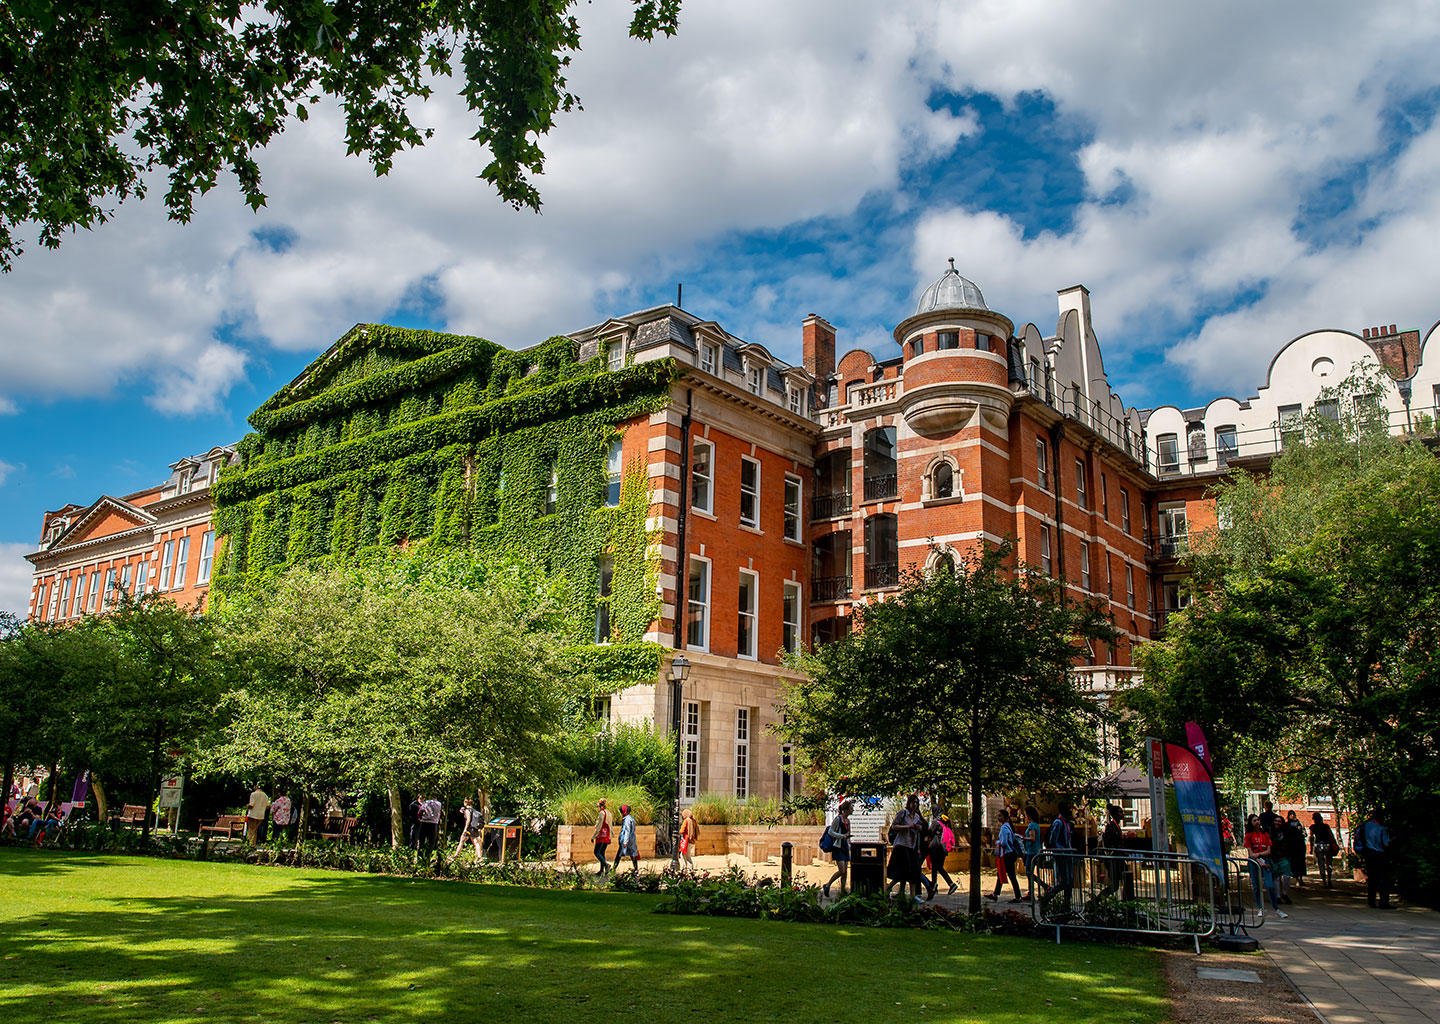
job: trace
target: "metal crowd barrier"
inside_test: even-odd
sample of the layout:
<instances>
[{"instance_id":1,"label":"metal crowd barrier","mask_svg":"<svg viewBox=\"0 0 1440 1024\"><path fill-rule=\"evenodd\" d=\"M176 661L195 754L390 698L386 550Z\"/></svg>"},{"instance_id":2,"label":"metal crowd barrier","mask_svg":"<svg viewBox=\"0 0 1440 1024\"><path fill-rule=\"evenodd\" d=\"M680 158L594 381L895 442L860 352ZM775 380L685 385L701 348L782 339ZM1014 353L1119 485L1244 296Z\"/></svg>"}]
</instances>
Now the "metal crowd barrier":
<instances>
[{"instance_id":1,"label":"metal crowd barrier","mask_svg":"<svg viewBox=\"0 0 1440 1024\"><path fill-rule=\"evenodd\" d=\"M1247 932L1264 925L1264 906L1267 885L1274 884L1273 877L1267 882L1266 876L1270 871L1269 866L1252 858L1229 856L1226 861L1226 883L1224 888L1225 910L1220 925L1231 933Z\"/></svg>"},{"instance_id":2,"label":"metal crowd barrier","mask_svg":"<svg viewBox=\"0 0 1440 1024\"><path fill-rule=\"evenodd\" d=\"M1042 851L1033 865L1035 884L1032 912L1040 924L1054 927L1057 945L1064 927L1192 938L1198 954L1201 939L1215 933L1230 910L1225 899L1217 899L1216 878L1204 864L1183 854L1119 850L1090 853L1075 851Z\"/></svg>"}]
</instances>

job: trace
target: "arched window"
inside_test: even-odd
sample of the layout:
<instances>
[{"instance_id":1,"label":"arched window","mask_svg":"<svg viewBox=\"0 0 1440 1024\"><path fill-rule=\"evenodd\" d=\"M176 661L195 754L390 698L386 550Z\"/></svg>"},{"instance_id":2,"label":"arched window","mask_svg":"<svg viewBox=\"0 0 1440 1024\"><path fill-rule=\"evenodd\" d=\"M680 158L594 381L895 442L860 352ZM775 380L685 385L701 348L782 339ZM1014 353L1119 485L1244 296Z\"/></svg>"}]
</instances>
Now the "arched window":
<instances>
[{"instance_id":1,"label":"arched window","mask_svg":"<svg viewBox=\"0 0 1440 1024\"><path fill-rule=\"evenodd\" d=\"M864 497L866 501L881 500L895 497L897 489L896 427L878 427L867 431L864 437Z\"/></svg>"},{"instance_id":2,"label":"arched window","mask_svg":"<svg viewBox=\"0 0 1440 1024\"><path fill-rule=\"evenodd\" d=\"M954 477L953 470L948 462L942 461L932 471L932 482L931 493L933 498L938 499L950 498L954 496Z\"/></svg>"}]
</instances>

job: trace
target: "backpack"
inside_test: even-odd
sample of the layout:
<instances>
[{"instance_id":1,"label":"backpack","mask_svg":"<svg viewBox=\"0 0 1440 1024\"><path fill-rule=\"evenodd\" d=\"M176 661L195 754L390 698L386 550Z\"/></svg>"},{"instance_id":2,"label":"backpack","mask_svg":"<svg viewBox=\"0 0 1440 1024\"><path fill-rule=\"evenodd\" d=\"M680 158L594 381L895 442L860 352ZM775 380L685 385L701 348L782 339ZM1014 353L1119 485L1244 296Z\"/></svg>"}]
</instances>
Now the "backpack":
<instances>
[{"instance_id":1,"label":"backpack","mask_svg":"<svg viewBox=\"0 0 1440 1024\"><path fill-rule=\"evenodd\" d=\"M819 841L818 846L821 851L827 853L832 852L835 846L835 837L828 827L823 831Z\"/></svg>"}]
</instances>

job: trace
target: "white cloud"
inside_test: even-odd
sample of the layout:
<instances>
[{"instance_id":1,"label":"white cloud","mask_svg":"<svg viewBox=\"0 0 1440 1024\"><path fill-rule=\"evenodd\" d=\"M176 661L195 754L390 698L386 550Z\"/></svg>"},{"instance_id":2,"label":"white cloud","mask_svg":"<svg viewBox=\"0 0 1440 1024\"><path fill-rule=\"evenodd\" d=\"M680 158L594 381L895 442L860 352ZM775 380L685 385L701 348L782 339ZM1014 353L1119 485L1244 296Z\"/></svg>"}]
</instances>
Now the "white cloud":
<instances>
[{"instance_id":1,"label":"white cloud","mask_svg":"<svg viewBox=\"0 0 1440 1024\"><path fill-rule=\"evenodd\" d=\"M27 613L32 579L32 566L22 557L34 550L33 545L25 543L0 542L0 612L11 612L22 617Z\"/></svg>"},{"instance_id":2,"label":"white cloud","mask_svg":"<svg viewBox=\"0 0 1440 1024\"><path fill-rule=\"evenodd\" d=\"M14 415L18 413L19 407L14 401L3 396L0 396L0 415Z\"/></svg>"},{"instance_id":3,"label":"white cloud","mask_svg":"<svg viewBox=\"0 0 1440 1024\"><path fill-rule=\"evenodd\" d=\"M3 486L11 473L16 470L17 466L0 459L0 486Z\"/></svg>"},{"instance_id":4,"label":"white cloud","mask_svg":"<svg viewBox=\"0 0 1440 1024\"><path fill-rule=\"evenodd\" d=\"M965 18L942 24L937 46L948 56L951 85L1011 95L1038 90L1050 94L1060 112L1093 125L1093 138L1078 154L1088 194L1069 231L1028 237L1007 217L961 205L923 213L915 229L916 268L928 271L951 254L984 286L990 303L1048 328L1056 288L1081 281L1091 287L1098 330L1112 355L1169 342L1164 326L1230 306L1238 293L1263 292L1260 300L1202 323L1195 335L1168 346L1168 358L1199 390L1253 389L1275 349L1300 332L1325 326L1358 328L1374 321L1428 324L1436 313L1433 291L1411 268L1431 265L1440 195L1434 156L1440 125L1414 143L1396 168L1373 179L1351 221L1363 231L1363 244L1313 244L1295 230L1303 197L1354 162L1379 156L1383 109L1396 96L1425 90L1440 81L1434 62L1425 57L1440 39L1440 26L1425 3L1386 5L1383 10L1338 3L1154 5L1007 2L978 3ZM1129 202L1105 202L1121 184L1131 189ZM983 60L998 51L1010 59Z\"/></svg>"}]
</instances>

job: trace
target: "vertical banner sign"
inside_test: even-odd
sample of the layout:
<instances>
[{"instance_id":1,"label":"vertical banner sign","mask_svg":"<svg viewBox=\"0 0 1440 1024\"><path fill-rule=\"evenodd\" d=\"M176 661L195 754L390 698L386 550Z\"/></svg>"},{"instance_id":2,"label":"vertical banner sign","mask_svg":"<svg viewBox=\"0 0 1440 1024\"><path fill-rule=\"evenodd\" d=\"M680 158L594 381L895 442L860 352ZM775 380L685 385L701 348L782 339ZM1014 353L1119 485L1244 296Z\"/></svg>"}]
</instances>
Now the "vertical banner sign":
<instances>
[{"instance_id":1,"label":"vertical banner sign","mask_svg":"<svg viewBox=\"0 0 1440 1024\"><path fill-rule=\"evenodd\" d=\"M72 789L71 803L83 807L89 797L90 785L90 772L86 770L78 773Z\"/></svg>"},{"instance_id":2,"label":"vertical banner sign","mask_svg":"<svg viewBox=\"0 0 1440 1024\"><path fill-rule=\"evenodd\" d=\"M1197 757L1213 778L1213 762L1210 748L1202 727L1197 722L1187 722L1185 726L1186 732L1186 744Z\"/></svg>"},{"instance_id":3,"label":"vertical banner sign","mask_svg":"<svg viewBox=\"0 0 1440 1024\"><path fill-rule=\"evenodd\" d=\"M1151 825L1152 849L1157 852L1165 852L1169 849L1168 829L1164 788L1164 744L1162 740L1151 737L1146 740L1147 750L1147 777L1149 786Z\"/></svg>"},{"instance_id":4,"label":"vertical banner sign","mask_svg":"<svg viewBox=\"0 0 1440 1024\"><path fill-rule=\"evenodd\" d=\"M159 794L158 806L163 809L178 808L181 804L183 789L183 776L163 777Z\"/></svg>"},{"instance_id":5,"label":"vertical banner sign","mask_svg":"<svg viewBox=\"0 0 1440 1024\"><path fill-rule=\"evenodd\" d=\"M1165 743L1165 749L1190 857L1205 864L1222 884L1225 877L1223 856L1214 787L1210 773L1194 752L1177 744Z\"/></svg>"}]
</instances>

